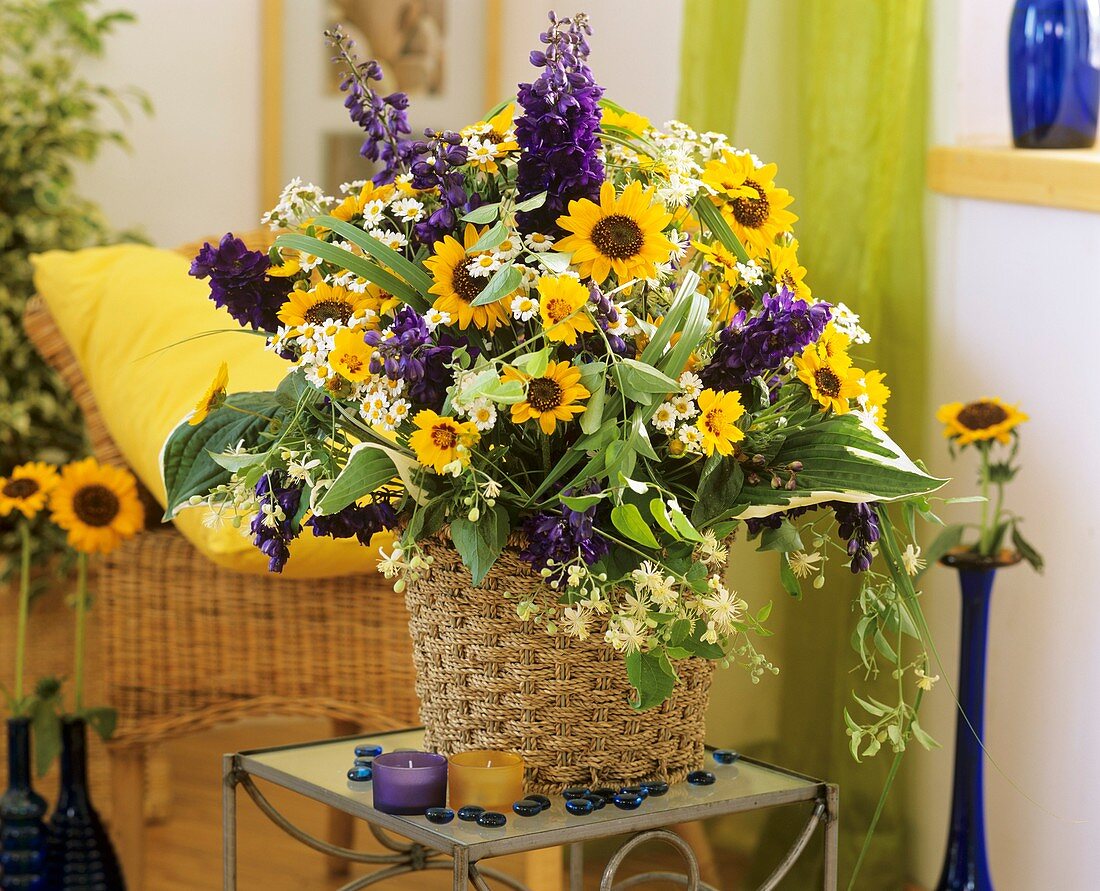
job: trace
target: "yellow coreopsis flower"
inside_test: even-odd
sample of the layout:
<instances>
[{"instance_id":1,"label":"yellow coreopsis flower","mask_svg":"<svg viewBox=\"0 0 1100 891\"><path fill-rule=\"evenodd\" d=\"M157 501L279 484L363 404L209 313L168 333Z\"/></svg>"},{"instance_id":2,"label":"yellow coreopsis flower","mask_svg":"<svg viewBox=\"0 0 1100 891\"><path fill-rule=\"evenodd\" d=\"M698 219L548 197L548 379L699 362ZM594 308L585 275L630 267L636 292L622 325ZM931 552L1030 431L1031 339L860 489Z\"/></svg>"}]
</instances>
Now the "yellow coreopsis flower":
<instances>
[{"instance_id":1,"label":"yellow coreopsis flower","mask_svg":"<svg viewBox=\"0 0 1100 891\"><path fill-rule=\"evenodd\" d=\"M204 421L208 416L225 402L229 379L227 363L223 361L220 365L213 380L202 397L198 402L188 421L189 425L196 426Z\"/></svg>"},{"instance_id":2,"label":"yellow coreopsis flower","mask_svg":"<svg viewBox=\"0 0 1100 891\"><path fill-rule=\"evenodd\" d=\"M1029 419L1025 413L995 397L987 397L970 403L953 402L941 406L937 412L937 419L945 425L944 436L955 440L961 447L977 442L996 440L1003 444L1009 443L1016 427Z\"/></svg>"},{"instance_id":3,"label":"yellow coreopsis flower","mask_svg":"<svg viewBox=\"0 0 1100 891\"><path fill-rule=\"evenodd\" d=\"M528 420L537 420L543 433L549 435L553 433L559 420L565 422L572 420L574 416L584 411L585 407L581 402L592 394L580 383L581 371L568 362L551 362L541 377L525 378L513 369L506 369L502 379L525 381L525 399L511 406L511 418L514 423L522 423Z\"/></svg>"},{"instance_id":4,"label":"yellow coreopsis flower","mask_svg":"<svg viewBox=\"0 0 1100 891\"><path fill-rule=\"evenodd\" d=\"M859 382L863 390L858 399L861 408L877 425L884 432L888 430L885 422L886 414L886 409L885 405L891 394L891 389L884 384L885 374L881 371L872 369L866 372Z\"/></svg>"},{"instance_id":5,"label":"yellow coreopsis flower","mask_svg":"<svg viewBox=\"0 0 1100 891\"><path fill-rule=\"evenodd\" d=\"M577 267L582 278L590 277L599 285L614 271L620 283L635 278L650 278L654 276L656 265L667 261L675 245L662 233L672 218L661 203L655 200L653 187L643 190L641 183L635 180L617 198L614 186L609 182L602 183L599 204L587 199L569 201L568 214L559 217L557 223L570 234L557 243L557 250L572 254L571 263Z\"/></svg>"},{"instance_id":6,"label":"yellow coreopsis flower","mask_svg":"<svg viewBox=\"0 0 1100 891\"><path fill-rule=\"evenodd\" d=\"M786 245L771 245L768 249L768 257L774 277L778 283L787 288L793 295L806 302L810 302L812 293L810 288L804 281L807 269L799 264L797 257L797 242L793 242Z\"/></svg>"},{"instance_id":7,"label":"yellow coreopsis flower","mask_svg":"<svg viewBox=\"0 0 1100 891\"><path fill-rule=\"evenodd\" d=\"M610 108L604 107L601 114L601 125L618 127L640 136L650 127L649 119L636 113L627 111L617 112Z\"/></svg>"},{"instance_id":8,"label":"yellow coreopsis flower","mask_svg":"<svg viewBox=\"0 0 1100 891\"><path fill-rule=\"evenodd\" d=\"M343 328L334 336L333 348L328 357L329 364L340 376L349 381L362 381L371 376L370 361L374 349L364 342L364 332L360 329Z\"/></svg>"},{"instance_id":9,"label":"yellow coreopsis flower","mask_svg":"<svg viewBox=\"0 0 1100 891\"><path fill-rule=\"evenodd\" d=\"M428 292L437 295L433 308L449 314L462 331L471 325L491 332L507 320L507 298L482 306L472 306L472 301L482 292L489 281L489 277L475 277L470 274L468 265L472 259L467 252L477 241L483 231L468 223L464 231L462 245L450 235L433 245L433 255L425 260L424 264L433 277L435 282Z\"/></svg>"},{"instance_id":10,"label":"yellow coreopsis flower","mask_svg":"<svg viewBox=\"0 0 1100 891\"><path fill-rule=\"evenodd\" d=\"M851 362L846 353L832 357L818 349L818 345L810 345L794 361L798 378L806 384L813 398L825 408L830 408L838 414L848 413L851 399L858 398L863 391L859 381L865 375L861 369L851 367Z\"/></svg>"},{"instance_id":11,"label":"yellow coreopsis flower","mask_svg":"<svg viewBox=\"0 0 1100 891\"><path fill-rule=\"evenodd\" d=\"M17 510L27 519L32 519L45 507L51 492L58 484L59 478L56 469L51 465L41 462L30 462L15 467L7 477L0 477L0 517L7 517Z\"/></svg>"},{"instance_id":12,"label":"yellow coreopsis flower","mask_svg":"<svg viewBox=\"0 0 1100 891\"><path fill-rule=\"evenodd\" d=\"M740 395L737 391L717 391L709 388L702 391L698 398L699 415L695 425L702 435L701 445L708 456L717 451L720 455L727 456L734 452L734 443L744 438L744 432L736 426L736 422L744 413Z\"/></svg>"},{"instance_id":13,"label":"yellow coreopsis flower","mask_svg":"<svg viewBox=\"0 0 1100 891\"><path fill-rule=\"evenodd\" d=\"M66 465L62 470L60 479L50 496L51 520L68 533L68 544L81 553L108 553L141 530L145 518L134 476L124 469L100 464L92 457Z\"/></svg>"},{"instance_id":14,"label":"yellow coreopsis flower","mask_svg":"<svg viewBox=\"0 0 1100 891\"><path fill-rule=\"evenodd\" d=\"M540 298L539 309L546 337L552 341L575 345L579 334L595 332L596 326L584 309L590 297L588 289L572 276L541 276L537 286Z\"/></svg>"},{"instance_id":15,"label":"yellow coreopsis flower","mask_svg":"<svg viewBox=\"0 0 1100 891\"><path fill-rule=\"evenodd\" d=\"M437 473L443 473L446 466L457 461L463 466L468 466L470 461L469 448L480 439L480 434L472 421L461 422L451 417L442 416L431 410L422 410L412 419L417 429L409 436L409 444L415 453L420 464L430 467Z\"/></svg>"},{"instance_id":16,"label":"yellow coreopsis flower","mask_svg":"<svg viewBox=\"0 0 1100 891\"><path fill-rule=\"evenodd\" d=\"M758 257L763 256L781 233L789 230L798 217L786 209L794 200L787 190L775 187L774 181L778 166L774 164L765 165L758 169L749 155L739 155L727 150L720 159L707 162L702 176L703 182L716 192L712 198L720 207L725 218L751 255Z\"/></svg>"}]
</instances>

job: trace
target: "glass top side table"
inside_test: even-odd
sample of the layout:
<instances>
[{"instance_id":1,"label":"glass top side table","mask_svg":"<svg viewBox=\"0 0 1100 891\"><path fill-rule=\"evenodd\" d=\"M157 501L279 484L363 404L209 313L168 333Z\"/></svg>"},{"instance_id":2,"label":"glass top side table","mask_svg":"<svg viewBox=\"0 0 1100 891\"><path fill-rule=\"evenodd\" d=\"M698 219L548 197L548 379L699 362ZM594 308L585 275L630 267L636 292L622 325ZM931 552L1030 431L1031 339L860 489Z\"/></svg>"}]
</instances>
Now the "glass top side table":
<instances>
[{"instance_id":1,"label":"glass top side table","mask_svg":"<svg viewBox=\"0 0 1100 891\"><path fill-rule=\"evenodd\" d=\"M487 880L521 891L526 887L513 878L481 865L486 858L569 845L570 891L581 891L583 841L618 835L633 835L609 860L600 885L601 891L632 886L661 877L700 891L716 891L700 881L698 865L691 847L667 827L709 817L802 802L813 803L812 815L787 854L759 891L774 889L809 844L819 823L824 825L825 866L823 887L828 891L836 889L838 787L742 756L732 765L718 765L709 758L705 767L717 776L710 787L675 783L665 796L648 798L637 811L622 811L610 805L583 817L568 814L560 797L544 813L526 819L509 813L506 827L489 828L455 820L445 825L430 824L424 816L394 816L373 809L371 783L351 783L345 778L357 742L374 742L389 750L422 748L422 730L408 730L241 752L223 757L223 886L226 891L236 891L236 788L242 787L263 813L286 833L315 850L352 861L379 865L379 870L352 880L340 891L356 891L388 878L426 869L452 870L454 889L488 891ZM337 847L313 837L291 824L273 807L253 780L258 778L367 821L371 832L390 853L370 854ZM685 874L649 873L615 883L615 873L633 849L649 841L662 841L677 849L685 861Z\"/></svg>"}]
</instances>

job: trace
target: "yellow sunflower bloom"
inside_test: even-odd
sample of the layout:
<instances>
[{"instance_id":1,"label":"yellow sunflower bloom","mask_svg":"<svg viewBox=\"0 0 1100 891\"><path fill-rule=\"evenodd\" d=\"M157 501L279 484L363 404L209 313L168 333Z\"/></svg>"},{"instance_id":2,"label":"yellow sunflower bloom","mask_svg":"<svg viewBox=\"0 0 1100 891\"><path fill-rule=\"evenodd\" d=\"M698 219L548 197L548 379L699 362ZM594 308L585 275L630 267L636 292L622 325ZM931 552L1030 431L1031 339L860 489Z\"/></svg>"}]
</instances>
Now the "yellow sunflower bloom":
<instances>
[{"instance_id":1,"label":"yellow sunflower bloom","mask_svg":"<svg viewBox=\"0 0 1100 891\"><path fill-rule=\"evenodd\" d=\"M592 393L580 383L581 371L568 362L551 362L542 376L528 379L513 369L506 369L502 380L518 379L525 382L525 397L523 401L512 405L511 420L518 424L532 419L537 420L543 433L549 436L555 431L557 421L567 422L586 409L580 401L588 398Z\"/></svg>"},{"instance_id":2,"label":"yellow sunflower bloom","mask_svg":"<svg viewBox=\"0 0 1100 891\"><path fill-rule=\"evenodd\" d=\"M189 425L196 426L203 422L208 416L225 402L229 379L227 363L223 361L220 365L213 380L202 397L198 402L188 421Z\"/></svg>"},{"instance_id":3,"label":"yellow sunflower bloom","mask_svg":"<svg viewBox=\"0 0 1100 891\"><path fill-rule=\"evenodd\" d=\"M675 246L662 232L673 218L660 202L655 201L653 187L643 190L640 182L633 180L618 198L610 181L601 185L599 205L588 199L569 201L568 214L559 217L557 223L570 234L558 242L557 250L572 254L571 263L578 268L582 277L590 277L598 284L604 282L613 270L620 284L634 278L654 277L656 264L666 262Z\"/></svg>"},{"instance_id":4,"label":"yellow sunflower bloom","mask_svg":"<svg viewBox=\"0 0 1100 891\"><path fill-rule=\"evenodd\" d=\"M469 448L480 439L480 434L472 421L461 422L451 417L442 416L431 410L421 410L413 420L417 429L409 436L409 445L413 449L420 464L433 468L436 473L443 473L446 466L458 460L462 466L468 466L470 459Z\"/></svg>"},{"instance_id":5,"label":"yellow sunflower bloom","mask_svg":"<svg viewBox=\"0 0 1100 891\"><path fill-rule=\"evenodd\" d=\"M787 288L793 295L806 302L810 302L812 293L810 288L804 280L807 270L799 264L797 257L797 243L793 242L787 245L769 245L767 253L774 277L779 284Z\"/></svg>"},{"instance_id":6,"label":"yellow sunflower bloom","mask_svg":"<svg viewBox=\"0 0 1100 891\"><path fill-rule=\"evenodd\" d=\"M51 520L67 532L69 545L82 553L108 553L141 530L145 518L133 475L125 469L99 464L93 457L70 463L62 469L59 482L50 495Z\"/></svg>"},{"instance_id":7,"label":"yellow sunflower bloom","mask_svg":"<svg viewBox=\"0 0 1100 891\"><path fill-rule=\"evenodd\" d=\"M868 370L859 381L863 391L858 398L861 407L884 432L888 430L885 422L886 416L886 403L891 394L891 389L884 384L885 374L878 370Z\"/></svg>"},{"instance_id":8,"label":"yellow sunflower bloom","mask_svg":"<svg viewBox=\"0 0 1100 891\"><path fill-rule=\"evenodd\" d=\"M33 519L46 505L50 493L56 486L59 480L56 469L51 465L41 462L30 462L15 467L7 477L0 477L0 517L7 517L17 510L27 519Z\"/></svg>"},{"instance_id":9,"label":"yellow sunflower bloom","mask_svg":"<svg viewBox=\"0 0 1100 891\"><path fill-rule=\"evenodd\" d=\"M370 361L373 350L364 340L364 331L360 329L344 328L335 334L333 348L328 357L329 365L343 378L349 381L363 381L371 376Z\"/></svg>"},{"instance_id":10,"label":"yellow sunflower bloom","mask_svg":"<svg viewBox=\"0 0 1100 891\"><path fill-rule=\"evenodd\" d=\"M475 244L483 231L468 223L464 231L462 244L449 235L433 246L433 255L425 260L425 265L435 281L429 292L438 296L432 307L442 312L447 312L463 331L471 325L491 331L507 320L507 298L482 306L471 306L472 301L483 291L490 278L476 278L470 275L467 266L471 259L466 251Z\"/></svg>"},{"instance_id":11,"label":"yellow sunflower bloom","mask_svg":"<svg viewBox=\"0 0 1100 891\"><path fill-rule=\"evenodd\" d=\"M851 361L845 353L843 357L847 364L839 357L831 358L818 350L816 345L811 345L804 350L801 356L794 359L798 378L806 384L813 398L826 409L830 408L837 414L848 413L851 399L859 398L863 390L859 381L865 375L861 369L851 367Z\"/></svg>"},{"instance_id":12,"label":"yellow sunflower bloom","mask_svg":"<svg viewBox=\"0 0 1100 891\"><path fill-rule=\"evenodd\" d=\"M627 111L618 112L606 107L602 109L601 125L618 127L640 136L650 127L649 119L639 114Z\"/></svg>"},{"instance_id":13,"label":"yellow sunflower bloom","mask_svg":"<svg viewBox=\"0 0 1100 891\"><path fill-rule=\"evenodd\" d=\"M693 245L707 260L711 268L706 280L714 284L713 303L713 315L715 324L721 325L729 322L738 311L751 309L753 302L752 294L746 289L737 265L739 261L734 254L718 242L711 244L695 241Z\"/></svg>"},{"instance_id":14,"label":"yellow sunflower bloom","mask_svg":"<svg viewBox=\"0 0 1100 891\"><path fill-rule=\"evenodd\" d=\"M717 451L720 455L727 456L734 452L734 443L744 438L744 432L736 426L736 422L744 413L739 392L718 391L706 388L698 397L699 415L695 425L702 435L701 445L708 456Z\"/></svg>"},{"instance_id":15,"label":"yellow sunflower bloom","mask_svg":"<svg viewBox=\"0 0 1100 891\"><path fill-rule=\"evenodd\" d=\"M539 309L545 333L549 341L564 342L571 346L576 345L578 334L594 332L597 328L584 309L590 297L589 290L571 275L544 276L539 279L537 287L540 296Z\"/></svg>"},{"instance_id":16,"label":"yellow sunflower bloom","mask_svg":"<svg viewBox=\"0 0 1100 891\"><path fill-rule=\"evenodd\" d=\"M293 290L279 310L278 317L286 326L322 325L329 320L346 325L357 315L372 307L372 299L365 294L356 294L342 287L334 287L320 281L310 290Z\"/></svg>"},{"instance_id":17,"label":"yellow sunflower bloom","mask_svg":"<svg viewBox=\"0 0 1100 891\"><path fill-rule=\"evenodd\" d=\"M301 271L299 258L293 257L286 260L279 265L270 267L267 271L267 275L271 277L284 277L288 278L296 275Z\"/></svg>"},{"instance_id":18,"label":"yellow sunflower bloom","mask_svg":"<svg viewBox=\"0 0 1100 891\"><path fill-rule=\"evenodd\" d=\"M821 360L829 363L831 367L845 371L851 367L852 361L847 351L850 344L850 338L836 329L831 322L826 327L818 341L807 349L813 349Z\"/></svg>"},{"instance_id":19,"label":"yellow sunflower bloom","mask_svg":"<svg viewBox=\"0 0 1100 891\"><path fill-rule=\"evenodd\" d=\"M980 400L967 403L956 402L943 405L937 411L937 419L945 425L944 436L955 440L959 446L995 440L1003 444L1009 443L1016 427L1030 418L1025 413L995 397L987 397Z\"/></svg>"},{"instance_id":20,"label":"yellow sunflower bloom","mask_svg":"<svg viewBox=\"0 0 1100 891\"><path fill-rule=\"evenodd\" d=\"M776 164L769 164L757 169L750 156L725 151L721 160L707 162L702 176L703 182L715 190L714 201L721 207L723 215L751 255L757 257L763 256L774 243L778 235L790 229L798 217L786 209L793 199L787 190L775 187L774 179L777 169Z\"/></svg>"}]
</instances>

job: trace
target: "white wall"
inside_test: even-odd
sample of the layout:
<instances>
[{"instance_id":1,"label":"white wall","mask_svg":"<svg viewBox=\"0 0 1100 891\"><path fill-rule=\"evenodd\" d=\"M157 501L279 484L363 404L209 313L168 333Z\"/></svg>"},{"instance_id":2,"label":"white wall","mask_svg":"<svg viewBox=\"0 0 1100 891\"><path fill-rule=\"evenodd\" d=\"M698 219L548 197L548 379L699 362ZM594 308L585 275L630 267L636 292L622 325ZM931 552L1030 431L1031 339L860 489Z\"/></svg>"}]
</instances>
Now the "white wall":
<instances>
[{"instance_id":1,"label":"white wall","mask_svg":"<svg viewBox=\"0 0 1100 891\"><path fill-rule=\"evenodd\" d=\"M257 228L260 209L258 176L259 142L259 0L127 0L119 5L138 14L137 24L120 26L108 45L106 58L89 66L89 77L120 87L134 85L144 88L156 106L152 118L138 114L124 129L134 149L130 152L107 146L98 160L79 175L78 186L85 195L101 204L112 223L118 228L141 227L156 244L171 246L225 230Z\"/></svg>"},{"instance_id":2,"label":"white wall","mask_svg":"<svg viewBox=\"0 0 1100 891\"><path fill-rule=\"evenodd\" d=\"M1095 707L1100 658L1095 629L1100 625L1100 590L1089 560L1097 553L1096 503L1100 488L1091 468L1100 466L1100 395L1089 367L1100 322L1100 214L934 196L930 201L931 300L931 410L941 402L996 395L1019 404L1032 418L1023 428L1022 473L1010 488L1009 506L1027 518L1026 531L1047 559L1048 571L1041 578L1023 566L999 573L991 613L986 744L999 769L987 762L987 822L993 878L1000 891L1055 888L1078 891L1095 887L1100 864L1094 797L1100 789L1100 715ZM1010 136L1006 85L1005 41L1012 0L962 4L944 0L935 7L934 130L936 141L1008 141ZM954 713L949 693L941 684L921 721L946 745L944 750L915 757L915 813L920 815L914 854L918 877L930 888L938 876L947 828ZM951 572L930 571L924 599L949 676L957 677L958 596ZM956 475L953 495L974 492L972 459L950 465L939 431L930 428L924 455L933 468ZM958 507L955 518L974 512Z\"/></svg>"}]
</instances>

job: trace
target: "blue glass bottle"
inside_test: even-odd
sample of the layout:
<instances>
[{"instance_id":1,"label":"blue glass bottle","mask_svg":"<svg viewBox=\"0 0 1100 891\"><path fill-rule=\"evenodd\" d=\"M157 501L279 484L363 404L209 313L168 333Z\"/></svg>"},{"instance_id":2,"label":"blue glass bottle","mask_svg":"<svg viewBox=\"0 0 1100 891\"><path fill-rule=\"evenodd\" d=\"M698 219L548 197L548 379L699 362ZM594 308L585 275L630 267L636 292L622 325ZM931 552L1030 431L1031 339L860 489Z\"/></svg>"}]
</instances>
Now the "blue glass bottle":
<instances>
[{"instance_id":1,"label":"blue glass bottle","mask_svg":"<svg viewBox=\"0 0 1100 891\"><path fill-rule=\"evenodd\" d=\"M30 752L30 722L27 717L10 718L7 723L9 772L7 788L0 797L0 890L5 891L41 891L45 888L44 871L47 833L43 820L47 807L45 800L33 790L31 783Z\"/></svg>"},{"instance_id":2,"label":"blue glass bottle","mask_svg":"<svg viewBox=\"0 0 1100 891\"><path fill-rule=\"evenodd\" d=\"M1095 143L1100 99L1100 13L1090 0L1016 0L1009 33L1009 87L1014 143L1019 148L1087 148Z\"/></svg>"}]
</instances>

